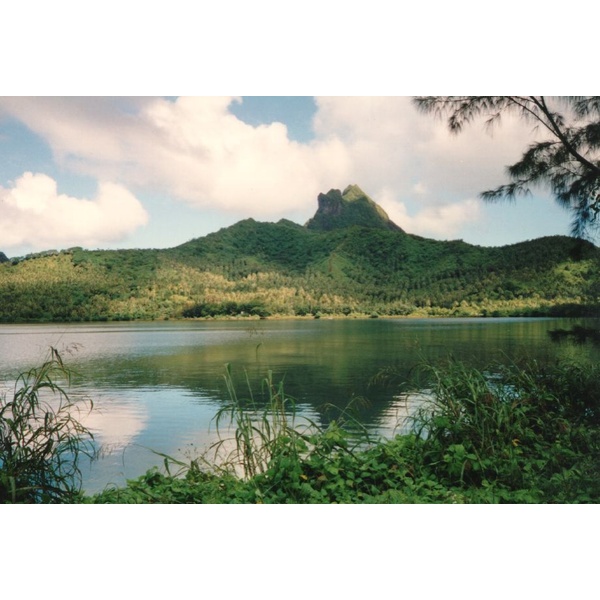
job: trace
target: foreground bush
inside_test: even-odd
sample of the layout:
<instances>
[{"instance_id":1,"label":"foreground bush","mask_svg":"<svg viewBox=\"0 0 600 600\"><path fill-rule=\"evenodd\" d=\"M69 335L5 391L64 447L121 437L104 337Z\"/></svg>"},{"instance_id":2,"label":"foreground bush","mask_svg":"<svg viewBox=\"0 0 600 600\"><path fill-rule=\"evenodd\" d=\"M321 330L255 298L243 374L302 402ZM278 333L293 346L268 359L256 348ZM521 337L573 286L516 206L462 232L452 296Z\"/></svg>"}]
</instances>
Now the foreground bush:
<instances>
[{"instance_id":1,"label":"foreground bush","mask_svg":"<svg viewBox=\"0 0 600 600\"><path fill-rule=\"evenodd\" d=\"M238 395L230 370L224 376L230 398L214 418L221 438L206 455L187 464L163 455L165 473L156 468L121 488L111 488L91 497L83 497L78 462L81 455L92 456L92 435L81 423L80 407L57 382L69 380L69 374L55 350L42 366L19 376L12 397L0 396L0 503L56 503L61 502L122 503L483 503L495 502L546 503L600 502L600 369L599 365L564 362L552 365L533 363L522 366L498 366L482 372L456 362L422 369L414 390L428 389L426 400L412 416L412 433L375 441L365 433L333 421L325 430L312 421L297 417L293 401L269 374L258 394Z\"/></svg>"},{"instance_id":2,"label":"foreground bush","mask_svg":"<svg viewBox=\"0 0 600 600\"><path fill-rule=\"evenodd\" d=\"M579 502L594 502L600 499L600 438L598 426L600 413L600 370L597 365L566 363L551 366L532 363L523 368L500 367L492 372L481 372L458 363L450 363L445 369L428 369L432 385L432 402L420 412L417 419L419 447L415 465L418 473L434 476L438 482L446 487L463 490L474 501Z\"/></svg>"},{"instance_id":3,"label":"foreground bush","mask_svg":"<svg viewBox=\"0 0 600 600\"><path fill-rule=\"evenodd\" d=\"M426 367L419 386L430 385L430 400L414 415L413 434L375 441L345 430L335 422L323 431L315 423L294 418L293 401L268 377L265 383L266 404L260 404L251 396L240 400L228 377L230 401L217 416L217 424L226 418L236 431L232 440L221 440L215 450L227 450L218 464L199 459L187 465L166 458L167 469L176 464L182 469L174 476L153 470L122 489L112 489L87 500L97 502L307 503L406 503L410 502L453 503L523 502L534 503L598 502L600 498L599 368L594 365L563 364L551 366L531 364L523 368L499 367L484 373L457 363L451 363L442 368Z\"/></svg>"},{"instance_id":4,"label":"foreground bush","mask_svg":"<svg viewBox=\"0 0 600 600\"><path fill-rule=\"evenodd\" d=\"M79 497L81 482L78 460L82 454L92 456L92 435L81 423L79 417L80 403L73 402L58 382L63 380L68 383L69 373L57 351L52 349L49 359L40 367L31 370L18 377L12 397L0 396L0 503L49 503L74 501Z\"/></svg>"}]
</instances>

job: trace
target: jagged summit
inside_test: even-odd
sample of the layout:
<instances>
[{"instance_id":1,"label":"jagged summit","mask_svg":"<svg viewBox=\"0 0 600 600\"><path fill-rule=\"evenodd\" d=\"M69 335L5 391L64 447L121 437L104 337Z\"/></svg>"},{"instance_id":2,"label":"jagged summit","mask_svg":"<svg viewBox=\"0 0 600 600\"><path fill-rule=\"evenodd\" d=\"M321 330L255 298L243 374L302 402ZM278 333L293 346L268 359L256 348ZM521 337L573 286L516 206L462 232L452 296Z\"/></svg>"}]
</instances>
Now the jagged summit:
<instances>
[{"instance_id":1,"label":"jagged summit","mask_svg":"<svg viewBox=\"0 0 600 600\"><path fill-rule=\"evenodd\" d=\"M332 189L326 194L318 194L318 209L314 216L306 223L306 227L311 230L327 231L354 226L359 226L403 232L403 230L390 220L386 212L356 185L348 185L343 192L337 189Z\"/></svg>"}]
</instances>

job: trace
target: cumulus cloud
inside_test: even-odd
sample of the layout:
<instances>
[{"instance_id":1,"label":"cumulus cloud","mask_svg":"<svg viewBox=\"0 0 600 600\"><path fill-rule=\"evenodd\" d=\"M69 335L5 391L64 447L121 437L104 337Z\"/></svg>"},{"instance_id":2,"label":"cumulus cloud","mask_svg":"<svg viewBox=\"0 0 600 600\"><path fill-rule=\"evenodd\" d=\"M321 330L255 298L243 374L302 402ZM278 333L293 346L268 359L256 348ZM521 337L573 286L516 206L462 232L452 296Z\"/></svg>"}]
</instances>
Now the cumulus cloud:
<instances>
[{"instance_id":1,"label":"cumulus cloud","mask_svg":"<svg viewBox=\"0 0 600 600\"><path fill-rule=\"evenodd\" d=\"M141 204L128 190L121 185L110 183L100 183L96 198L92 200L75 198L58 193L57 182L45 174L26 172L16 180L11 188L0 188L0 208L2 216L0 223L0 237L4 248L22 245L46 249L53 246L76 245L90 246L112 241L119 241L147 222L148 216Z\"/></svg>"},{"instance_id":2,"label":"cumulus cloud","mask_svg":"<svg viewBox=\"0 0 600 600\"><path fill-rule=\"evenodd\" d=\"M384 194L381 204L388 214L391 220L408 232L428 237L441 237L448 238L456 235L464 225L476 222L482 217L481 203L475 199L468 199L456 202L424 207L414 214L410 214L406 204L394 200Z\"/></svg>"},{"instance_id":3,"label":"cumulus cloud","mask_svg":"<svg viewBox=\"0 0 600 600\"><path fill-rule=\"evenodd\" d=\"M301 144L289 139L285 125L276 123L254 127L235 117L228 108L238 98L191 97L174 101L158 98L135 100L126 105L107 99L39 98L2 99L3 108L48 141L56 159L64 166L98 178L122 182L137 189L158 189L194 206L216 208L258 217L278 215L304 207L308 197L313 201L319 192L338 181L346 181L352 169L342 143L337 139L317 140L310 144Z\"/></svg>"},{"instance_id":4,"label":"cumulus cloud","mask_svg":"<svg viewBox=\"0 0 600 600\"><path fill-rule=\"evenodd\" d=\"M516 118L507 118L493 131L485 132L482 125L473 124L457 136L450 133L444 123L417 111L409 97L333 97L316 99L319 109L314 122L317 137L324 139L338 139L349 157L354 180L372 197L383 206L393 220L408 232L440 238L452 237L460 233L463 227L481 220L484 213L481 201L476 198L482 191L496 187L505 181L504 165L515 163L533 136Z\"/></svg>"},{"instance_id":5,"label":"cumulus cloud","mask_svg":"<svg viewBox=\"0 0 600 600\"><path fill-rule=\"evenodd\" d=\"M98 179L119 182L131 189L159 191L196 207L230 211L234 215L267 218L296 215L308 218L315 210L317 193L356 182L377 202L386 202L386 208L409 232L413 226L440 236L453 235L463 223L473 221L479 213L474 207L476 194L504 182L503 165L516 161L530 134L515 121L506 120L492 137L483 135L479 126L468 127L459 137L449 134L443 123L417 112L409 97L316 97L317 111L314 120L315 137L309 144L292 141L281 122L251 127L232 114L229 107L242 99L234 97L190 97L174 101L162 98L3 98L0 107L47 140L57 161L64 167Z\"/></svg>"}]
</instances>

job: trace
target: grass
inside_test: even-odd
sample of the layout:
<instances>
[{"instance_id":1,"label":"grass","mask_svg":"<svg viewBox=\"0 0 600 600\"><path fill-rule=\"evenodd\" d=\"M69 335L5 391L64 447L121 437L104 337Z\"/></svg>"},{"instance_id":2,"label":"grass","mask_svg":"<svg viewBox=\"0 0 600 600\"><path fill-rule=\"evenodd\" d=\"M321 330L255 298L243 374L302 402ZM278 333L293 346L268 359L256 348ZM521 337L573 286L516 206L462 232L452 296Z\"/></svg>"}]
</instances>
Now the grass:
<instances>
[{"instance_id":1,"label":"grass","mask_svg":"<svg viewBox=\"0 0 600 600\"><path fill-rule=\"evenodd\" d=\"M241 394L228 367L224 376L229 398L214 418L220 440L205 455L185 463L162 454L164 469L155 468L121 488L109 488L93 496L82 496L77 461L81 454L91 454L91 435L77 420L79 406L56 381L68 381L68 371L55 351L43 365L19 377L12 399L3 398L0 407L0 502L183 503L598 503L600 492L600 365L564 361L553 364L496 365L481 371L453 361L440 366L425 365L406 392L428 389L427 399L413 415L408 433L388 439L371 439L363 432L334 419L326 428L298 415L294 400L285 393L284 386L268 373L260 390L255 393L248 384Z\"/></svg>"},{"instance_id":2,"label":"grass","mask_svg":"<svg viewBox=\"0 0 600 600\"><path fill-rule=\"evenodd\" d=\"M433 477L445 487L465 491L472 501L543 502L596 502L600 497L600 439L598 425L600 399L598 366L564 362L553 366L531 363L524 367L513 366L498 366L492 371L484 372L469 368L460 363L450 363L442 369L427 367L428 375L433 384L432 398L428 407L417 416L417 429L420 445L417 465L419 473Z\"/></svg>"},{"instance_id":3,"label":"grass","mask_svg":"<svg viewBox=\"0 0 600 600\"><path fill-rule=\"evenodd\" d=\"M440 367L423 367L415 387L430 386L429 401L414 415L412 433L374 441L343 428L335 420L324 430L308 420L297 423L293 402L285 395L281 384L275 385L269 375L265 381L267 401L262 403L252 396L241 399L227 374L231 402L218 413L217 421L233 427L233 438L225 438L217 444L228 449L218 467L211 460L179 464L178 478L153 470L122 489L107 490L89 501L102 502L313 503L597 503L600 499L600 476L599 385L600 367L572 363L499 366L481 372L454 361Z\"/></svg>"},{"instance_id":4,"label":"grass","mask_svg":"<svg viewBox=\"0 0 600 600\"><path fill-rule=\"evenodd\" d=\"M282 454L289 454L297 459L300 453L306 449L307 431L318 428L314 423L306 418L301 426L297 421L295 401L285 393L282 381L276 384L273 380L273 375L270 370L263 382L262 390L263 401L258 403L247 380L248 397L239 398L233 379L230 365L226 365L226 372L224 378L230 400L218 411L214 419L220 439L211 449L220 468L240 475L245 479L251 479L268 471L272 462ZM226 431L234 430L233 438L222 437L223 425Z\"/></svg>"},{"instance_id":5,"label":"grass","mask_svg":"<svg viewBox=\"0 0 600 600\"><path fill-rule=\"evenodd\" d=\"M79 497L81 486L81 474L77 464L81 455L92 455L92 435L80 422L79 415L85 404L71 400L60 381L69 382L70 374L57 351L52 348L49 358L39 367L22 374L18 378L12 396L3 395L0 399L0 503L58 503L75 501Z\"/></svg>"}]
</instances>

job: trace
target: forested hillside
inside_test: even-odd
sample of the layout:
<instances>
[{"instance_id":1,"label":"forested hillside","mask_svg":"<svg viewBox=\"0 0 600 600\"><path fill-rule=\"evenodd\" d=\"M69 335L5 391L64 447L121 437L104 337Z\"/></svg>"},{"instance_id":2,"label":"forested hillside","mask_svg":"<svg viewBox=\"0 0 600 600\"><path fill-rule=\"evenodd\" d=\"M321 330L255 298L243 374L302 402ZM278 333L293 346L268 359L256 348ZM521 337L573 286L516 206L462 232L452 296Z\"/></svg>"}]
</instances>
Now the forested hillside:
<instances>
[{"instance_id":1,"label":"forested hillside","mask_svg":"<svg viewBox=\"0 0 600 600\"><path fill-rule=\"evenodd\" d=\"M341 192L333 190L319 198L319 210L305 227L285 220L275 223L260 223L250 219L168 250L85 251L77 247L59 252L51 251L0 263L0 322L159 319L188 317L296 315L449 315L594 314L598 313L600 250L590 243L566 237L549 237L500 248L476 247L460 241L442 242L407 234L388 220L386 213L354 185Z\"/></svg>"}]
</instances>

